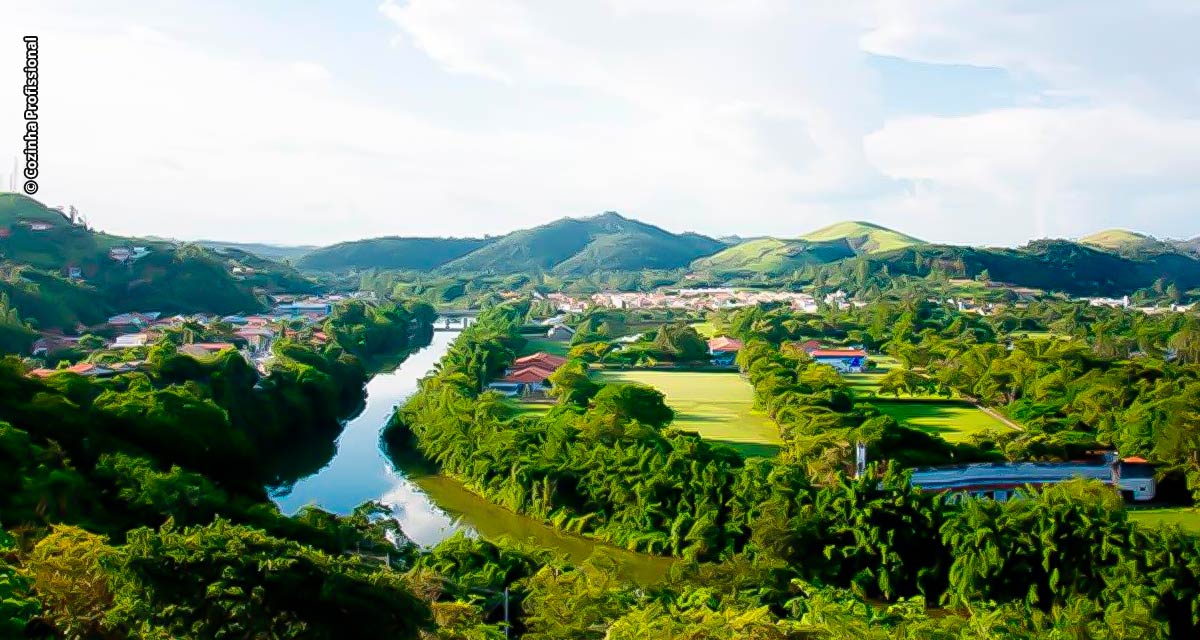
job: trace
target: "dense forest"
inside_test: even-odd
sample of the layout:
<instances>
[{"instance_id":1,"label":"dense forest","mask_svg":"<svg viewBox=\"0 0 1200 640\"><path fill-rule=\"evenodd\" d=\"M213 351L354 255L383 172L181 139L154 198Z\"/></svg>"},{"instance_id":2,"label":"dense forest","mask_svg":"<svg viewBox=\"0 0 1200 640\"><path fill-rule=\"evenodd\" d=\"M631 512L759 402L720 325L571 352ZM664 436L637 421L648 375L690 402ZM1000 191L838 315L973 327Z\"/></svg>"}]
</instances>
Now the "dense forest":
<instances>
[{"instance_id":1,"label":"dense forest","mask_svg":"<svg viewBox=\"0 0 1200 640\"><path fill-rule=\"evenodd\" d=\"M276 341L269 374L261 374L232 349L201 359L179 353L168 338L153 346L140 370L108 378L87 378L65 371L40 380L28 377L18 358L0 361L0 525L0 596L3 637L135 637L150 638L412 636L428 617L428 608L393 570L343 555L348 548L394 554L398 563L406 562L404 538L399 552L389 535L393 529L374 506L343 518L311 509L286 518L267 500L267 489L311 473L328 461L343 420L359 408L371 359L397 356L429 342L433 309L422 303L387 303L366 307L351 303L334 311L326 323L335 338L321 349L288 339ZM298 449L318 452L314 459L287 454Z\"/></svg>"},{"instance_id":2,"label":"dense forest","mask_svg":"<svg viewBox=\"0 0 1200 640\"><path fill-rule=\"evenodd\" d=\"M590 379L579 362L562 367L552 378L559 405L541 417L516 414L501 396L484 390L485 382L508 365L519 346L523 307L508 304L494 309L466 332L417 394L399 411L388 435L393 448L413 445L482 496L563 529L593 536L633 550L730 564L728 581L752 574L734 601L709 600L708 612L717 616L744 615L733 602L759 608L773 631L787 637L785 620L805 619L806 609L834 588L847 606L843 629L876 625L918 637L960 637L966 627L1019 636L1054 632L1066 637L1188 637L1197 631L1197 537L1172 529L1145 529L1130 522L1118 496L1100 485L1077 482L1047 490L1033 498L1003 503L969 499L954 501L910 487L902 469L909 464L999 458L1015 450L987 442L956 446L905 428L857 403L853 393L827 368L780 349L786 340L819 332L830 318L800 318L762 308L736 313L723 321L752 342L740 357L765 407L776 418L789 445L777 458L747 458L670 427L672 413L657 390L635 384L600 384ZM917 344L913 335L934 333L937 322L922 315L930 309L897 307L862 310L863 318L882 317L880 343ZM845 463L852 439L866 439L881 462L857 480L846 475ZM939 328L967 342L996 337L995 329L955 318ZM908 603L915 618L889 617L876 605L849 606L859 598L874 603ZM940 623L923 618L927 607L942 607ZM927 324L891 320L892 312Z\"/></svg>"}]
</instances>

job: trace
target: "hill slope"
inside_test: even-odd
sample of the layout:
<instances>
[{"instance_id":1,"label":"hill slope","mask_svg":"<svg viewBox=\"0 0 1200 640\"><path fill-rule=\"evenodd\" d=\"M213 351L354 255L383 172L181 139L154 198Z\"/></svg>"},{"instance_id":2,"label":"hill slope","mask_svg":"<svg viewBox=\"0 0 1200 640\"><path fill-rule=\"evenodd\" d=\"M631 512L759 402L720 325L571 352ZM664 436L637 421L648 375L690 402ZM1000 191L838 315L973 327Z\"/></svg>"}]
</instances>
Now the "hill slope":
<instances>
[{"instance_id":1,"label":"hill slope","mask_svg":"<svg viewBox=\"0 0 1200 640\"><path fill-rule=\"evenodd\" d=\"M92 324L110 314L123 311L160 311L164 313L224 313L257 311L266 307L259 293L312 291L313 283L289 267L233 249L215 252L196 245L177 246L168 242L102 234L73 223L57 211L22 194L0 194L0 265L6 267L0 275L0 290L7 292L23 318L35 320L40 328L73 329L76 323ZM137 260L117 261L109 256L110 249L137 246L148 251ZM77 269L77 278L66 277Z\"/></svg>"},{"instance_id":2,"label":"hill slope","mask_svg":"<svg viewBox=\"0 0 1200 640\"><path fill-rule=\"evenodd\" d=\"M788 273L812 264L825 264L857 255L845 240L817 242L771 238L763 238L743 242L723 250L716 254L696 260L691 266L694 271L712 273L718 275L751 275L755 274L776 275Z\"/></svg>"},{"instance_id":3,"label":"hill slope","mask_svg":"<svg viewBox=\"0 0 1200 640\"><path fill-rule=\"evenodd\" d=\"M816 242L844 240L857 254L870 254L902 249L910 246L925 245L924 241L873 223L858 221L847 221L834 224L800 236L800 239Z\"/></svg>"},{"instance_id":4,"label":"hill slope","mask_svg":"<svg viewBox=\"0 0 1200 640\"><path fill-rule=\"evenodd\" d=\"M491 243L493 239L471 238L423 238L382 237L341 243L317 249L301 257L296 264L303 269L323 271L342 271L354 269L431 270L470 253Z\"/></svg>"},{"instance_id":5,"label":"hill slope","mask_svg":"<svg viewBox=\"0 0 1200 640\"><path fill-rule=\"evenodd\" d=\"M1109 296L1126 294L1151 286L1160 278L1185 290L1200 286L1200 260L1178 252L1165 253L1138 258L1080 243L1063 240L1037 240L1017 249L980 248L948 245L925 245L869 256L874 270L886 265L891 274L927 275L934 267L954 277L974 278L986 270L993 281L1085 296Z\"/></svg>"},{"instance_id":6,"label":"hill slope","mask_svg":"<svg viewBox=\"0 0 1200 640\"><path fill-rule=\"evenodd\" d=\"M1136 253L1148 251L1170 251L1174 249L1169 245L1151 236L1122 229L1110 229L1088 235L1080 238L1079 243L1119 252L1120 253Z\"/></svg>"},{"instance_id":7,"label":"hill slope","mask_svg":"<svg viewBox=\"0 0 1200 640\"><path fill-rule=\"evenodd\" d=\"M210 240L200 240L193 243L207 248L216 250L231 249L240 251L271 260L295 260L322 247L314 245L279 245L260 243L247 243Z\"/></svg>"},{"instance_id":8,"label":"hill slope","mask_svg":"<svg viewBox=\"0 0 1200 640\"><path fill-rule=\"evenodd\" d=\"M501 273L548 271L564 274L575 274L603 270L671 269L686 266L697 258L714 253L726 247L720 241L693 233L677 234L609 212L589 218L564 218L545 225L510 233L479 249L442 267L446 271L492 272Z\"/></svg>"}]
</instances>

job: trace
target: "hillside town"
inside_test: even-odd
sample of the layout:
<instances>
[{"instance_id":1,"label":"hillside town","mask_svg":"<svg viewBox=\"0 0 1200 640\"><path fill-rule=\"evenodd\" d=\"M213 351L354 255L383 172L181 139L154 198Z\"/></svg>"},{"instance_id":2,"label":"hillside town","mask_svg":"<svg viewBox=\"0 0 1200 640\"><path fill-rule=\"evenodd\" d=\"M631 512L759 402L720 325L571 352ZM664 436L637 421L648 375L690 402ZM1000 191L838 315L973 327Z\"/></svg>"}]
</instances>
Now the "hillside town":
<instances>
[{"instance_id":1,"label":"hillside town","mask_svg":"<svg viewBox=\"0 0 1200 640\"><path fill-rule=\"evenodd\" d=\"M45 377L64 371L90 377L109 377L137 369L143 363L140 358L123 356L140 354L169 334L179 335L178 351L202 358L230 349L240 354L261 373L267 374L273 359L271 347L278 338L285 337L317 346L327 343L329 339L321 325L337 303L369 294L333 295L308 297L278 296L270 311L259 314L217 316L212 314L164 315L158 311L126 312L111 316L100 326L76 327L80 335L69 336L59 332L45 331L33 344L30 356L43 359L57 353L70 352L82 361L68 366L66 361L58 368L37 367L28 372L31 377ZM219 336L220 340L206 341L198 337Z\"/></svg>"}]
</instances>

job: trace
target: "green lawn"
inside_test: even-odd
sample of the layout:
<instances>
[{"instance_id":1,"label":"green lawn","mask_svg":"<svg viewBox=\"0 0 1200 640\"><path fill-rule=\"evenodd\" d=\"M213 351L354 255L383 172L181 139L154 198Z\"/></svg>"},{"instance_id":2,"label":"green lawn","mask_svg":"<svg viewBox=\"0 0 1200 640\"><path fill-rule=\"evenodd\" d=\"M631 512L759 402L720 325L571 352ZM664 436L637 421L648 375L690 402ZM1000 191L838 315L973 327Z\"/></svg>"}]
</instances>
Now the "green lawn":
<instances>
[{"instance_id":1,"label":"green lawn","mask_svg":"<svg viewBox=\"0 0 1200 640\"><path fill-rule=\"evenodd\" d=\"M961 442L968 441L971 435L988 430L1007 431L1009 427L971 404L959 401L901 400L897 402L876 401L872 403L883 413L892 417L902 424L927 433L938 435L950 442Z\"/></svg>"},{"instance_id":2,"label":"green lawn","mask_svg":"<svg viewBox=\"0 0 1200 640\"><path fill-rule=\"evenodd\" d=\"M716 337L717 329L711 322L705 321L703 322L697 322L690 325L692 327L703 337L708 338Z\"/></svg>"},{"instance_id":3,"label":"green lawn","mask_svg":"<svg viewBox=\"0 0 1200 640\"><path fill-rule=\"evenodd\" d=\"M1200 510L1186 507L1176 507L1172 508L1130 509L1129 513L1131 520L1147 526L1156 527L1171 525L1177 525L1188 532L1200 533Z\"/></svg>"},{"instance_id":4,"label":"green lawn","mask_svg":"<svg viewBox=\"0 0 1200 640\"><path fill-rule=\"evenodd\" d=\"M745 456L772 456L776 454L781 443L777 426L767 417L752 410L753 394L750 384L735 373L651 371L604 371L599 374L601 380L639 382L652 386L665 394L667 402L676 412L674 426L682 430L698 432L702 437L729 445Z\"/></svg>"},{"instance_id":5,"label":"green lawn","mask_svg":"<svg viewBox=\"0 0 1200 640\"><path fill-rule=\"evenodd\" d=\"M542 337L527 337L527 342L520 355L527 355L542 351L555 355L566 356L570 348L569 342L552 340Z\"/></svg>"}]
</instances>

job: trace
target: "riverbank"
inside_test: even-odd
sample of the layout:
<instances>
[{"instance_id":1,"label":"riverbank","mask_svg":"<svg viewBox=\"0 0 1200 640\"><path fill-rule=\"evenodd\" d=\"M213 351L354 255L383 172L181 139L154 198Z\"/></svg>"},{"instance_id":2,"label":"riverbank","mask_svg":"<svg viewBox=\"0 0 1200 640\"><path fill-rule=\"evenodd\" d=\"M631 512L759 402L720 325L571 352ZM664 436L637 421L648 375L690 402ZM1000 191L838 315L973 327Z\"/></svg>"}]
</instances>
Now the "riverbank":
<instances>
[{"instance_id":1,"label":"riverbank","mask_svg":"<svg viewBox=\"0 0 1200 640\"><path fill-rule=\"evenodd\" d=\"M461 482L439 473L415 452L401 452L393 459L387 456L381 444L380 434L397 406L417 391L417 383L445 354L459 333L436 332L428 346L413 353L394 370L378 373L368 381L363 409L349 421L336 442L336 452L323 468L291 485L275 488L272 496L281 511L290 515L311 504L338 514L347 514L365 501L378 501L388 505L405 534L421 546L431 546L459 532L491 539L506 537L551 550L577 564L596 554L613 559L621 575L644 585L662 580L674 559L632 552L586 538L562 532L531 518L513 513L469 491Z\"/></svg>"}]
</instances>

